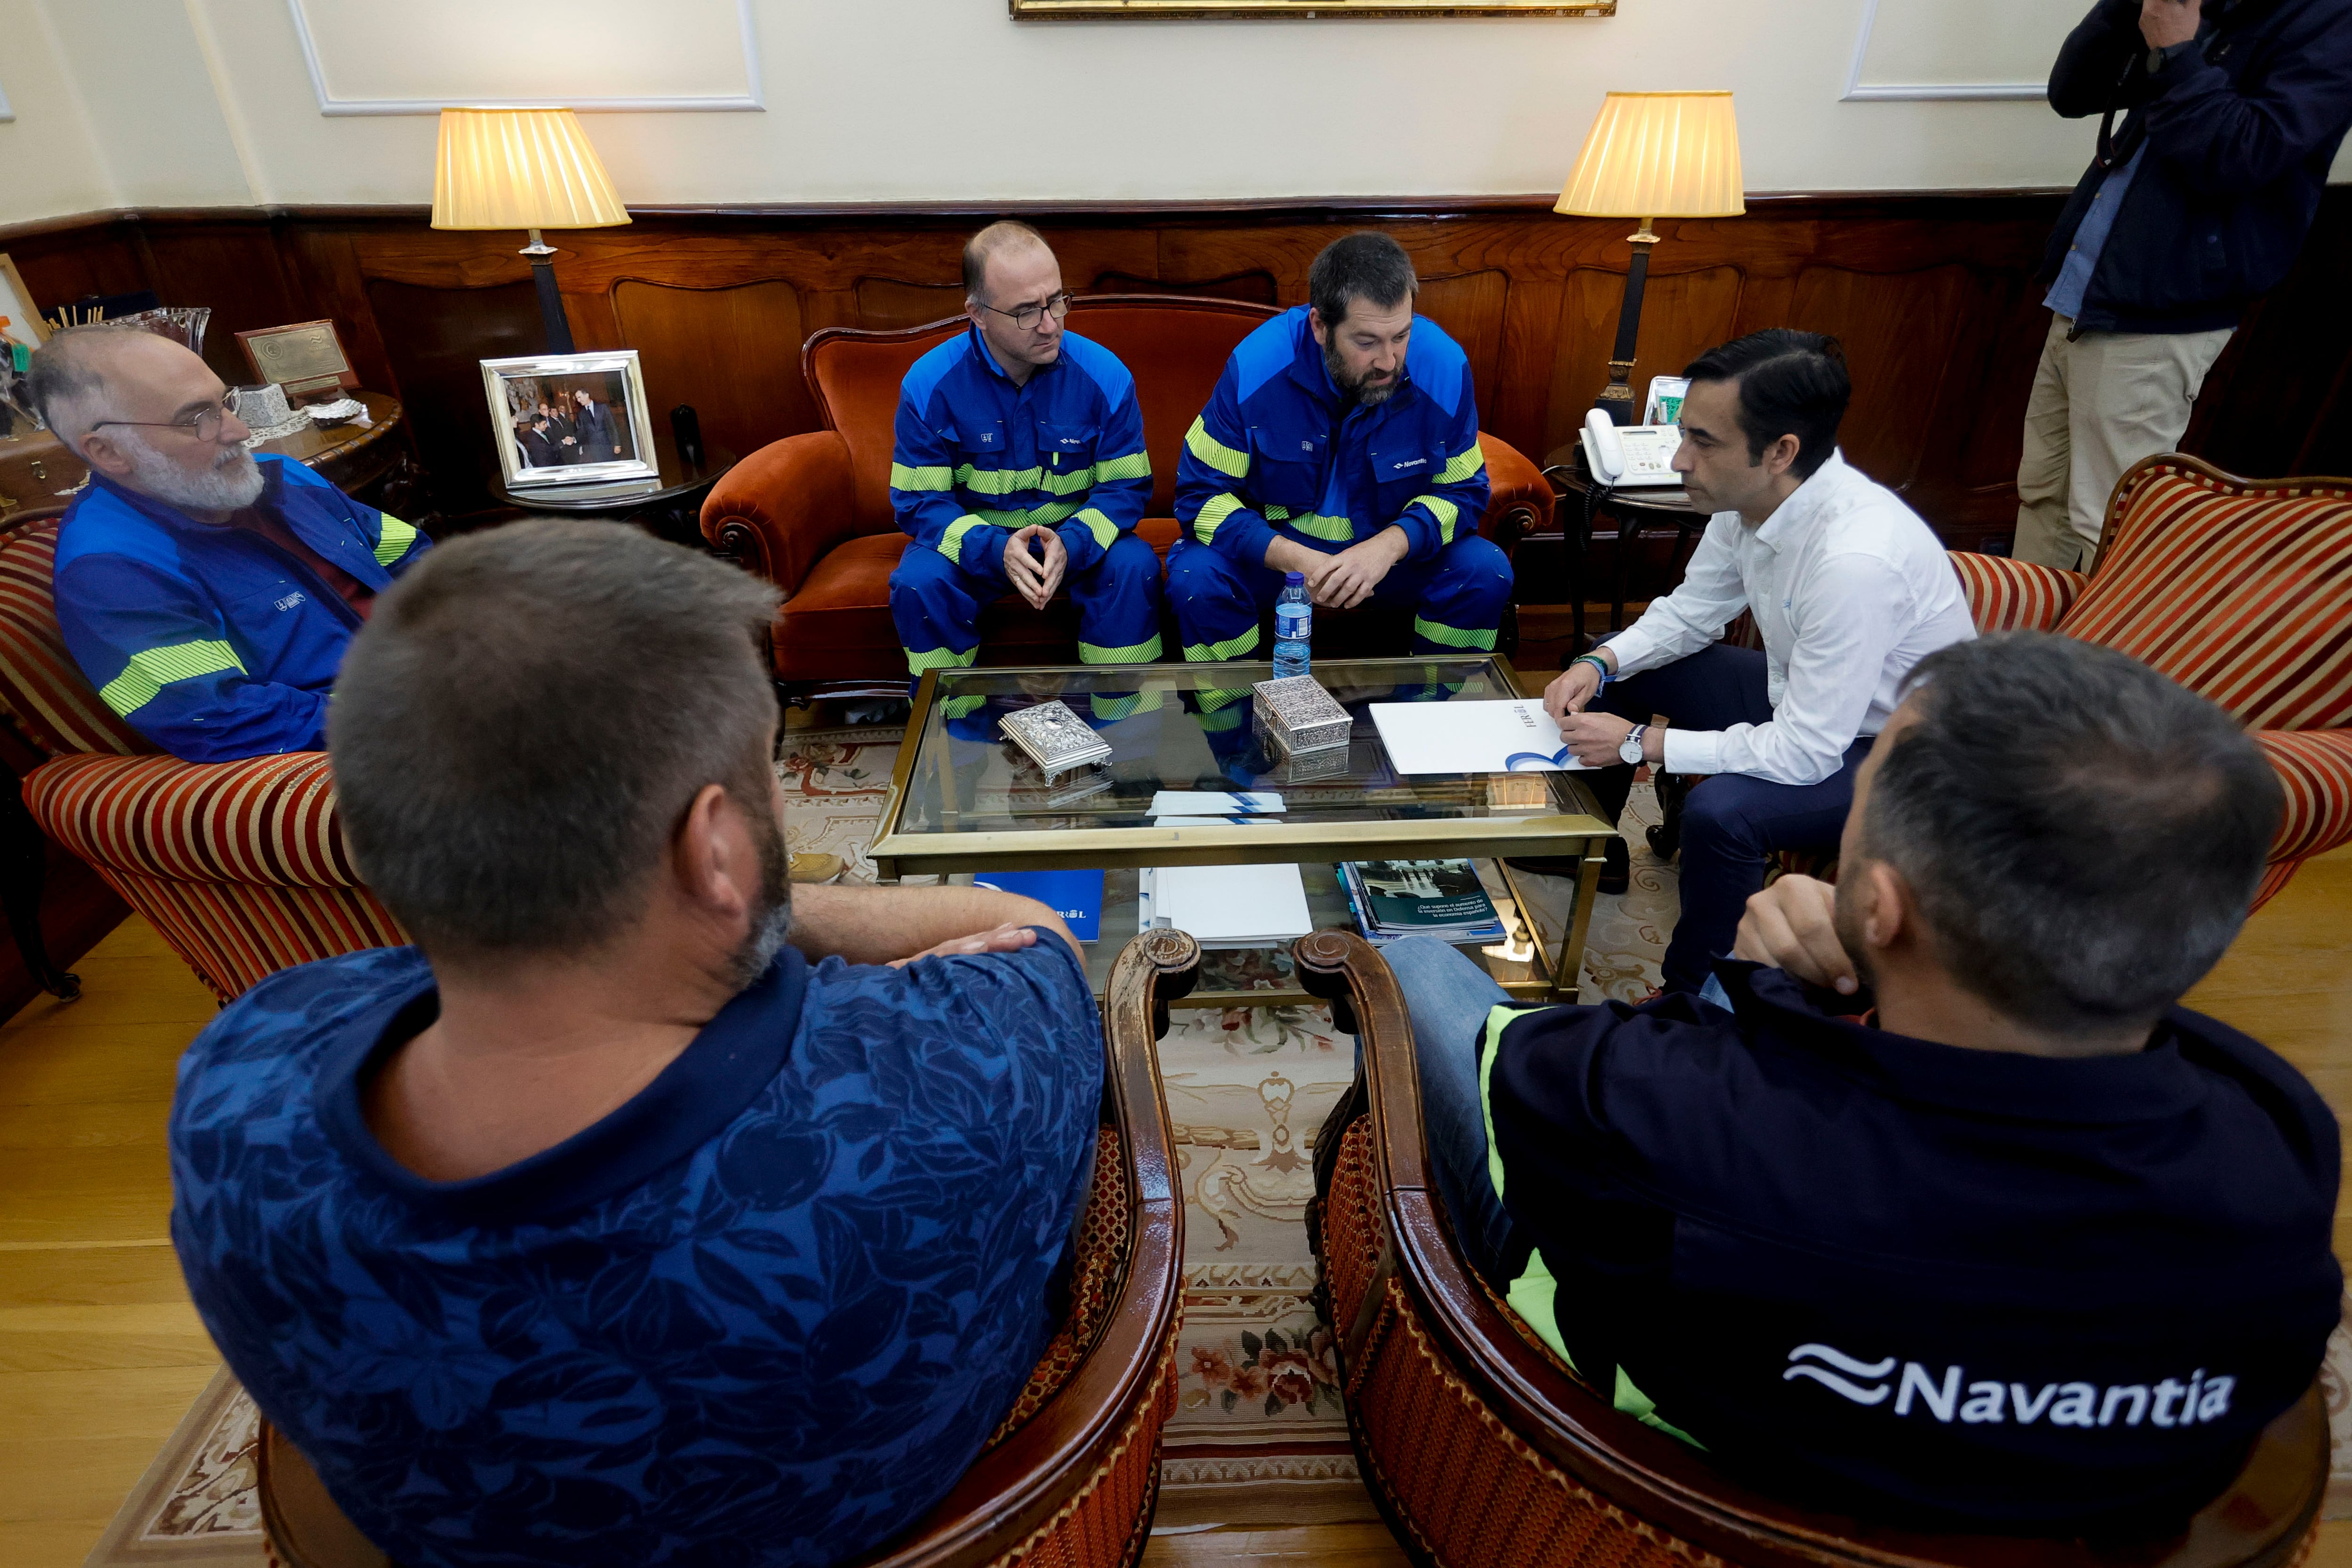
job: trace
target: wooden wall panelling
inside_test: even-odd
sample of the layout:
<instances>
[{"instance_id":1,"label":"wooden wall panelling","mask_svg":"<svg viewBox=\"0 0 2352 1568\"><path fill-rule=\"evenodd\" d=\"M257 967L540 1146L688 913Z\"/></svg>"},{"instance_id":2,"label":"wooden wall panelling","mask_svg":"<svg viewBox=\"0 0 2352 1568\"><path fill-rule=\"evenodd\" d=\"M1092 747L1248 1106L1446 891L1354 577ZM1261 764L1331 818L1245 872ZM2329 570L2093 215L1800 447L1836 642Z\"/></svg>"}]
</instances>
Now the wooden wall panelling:
<instances>
[{"instance_id":1,"label":"wooden wall panelling","mask_svg":"<svg viewBox=\"0 0 2352 1568\"><path fill-rule=\"evenodd\" d=\"M136 241L136 225L109 218L85 226L30 225L0 240L0 251L10 255L32 297L30 303L47 316L81 298L137 291L151 286Z\"/></svg>"},{"instance_id":2,"label":"wooden wall panelling","mask_svg":"<svg viewBox=\"0 0 2352 1568\"><path fill-rule=\"evenodd\" d=\"M334 319L348 357L363 388L383 391L408 401L392 365L391 354L369 302L354 235L341 227L291 225L285 233L292 264L289 273L305 296L305 308L312 317ZM429 469L432 455L421 455Z\"/></svg>"},{"instance_id":3,"label":"wooden wall panelling","mask_svg":"<svg viewBox=\"0 0 2352 1568\"><path fill-rule=\"evenodd\" d=\"M2004 419L1996 411L1970 420L1955 473L1960 488L1973 497L1992 497L2014 517L2016 475L2022 450L2022 413L2051 319L2040 302L2045 290L2032 286L2030 276L2002 273L1991 280L1997 298L1990 319L1992 324L1975 386L1954 386L1953 399L1982 398L1984 388L2024 389L2016 404L2017 419Z\"/></svg>"},{"instance_id":4,"label":"wooden wall panelling","mask_svg":"<svg viewBox=\"0 0 2352 1568\"><path fill-rule=\"evenodd\" d=\"M1841 435L1840 446L1854 465L1898 493L1911 489L1920 478L1938 390L1967 318L1961 308L1970 291L1968 270L1952 265L1905 273L1869 273L1825 266L1808 267L1799 275L1785 326L1834 335L1843 347L1855 397Z\"/></svg>"},{"instance_id":5,"label":"wooden wall panelling","mask_svg":"<svg viewBox=\"0 0 2352 1568\"><path fill-rule=\"evenodd\" d=\"M1540 459L1572 444L1588 411L1607 382L1623 295L1624 274L1580 266L1568 275L1559 291L1555 352L1549 369L1550 390L1542 434L1528 454ZM1651 377L1679 374L1697 354L1732 336L1739 318L1746 278L1738 267L1717 266L1691 270L1654 273L1647 281L1632 384L1637 402L1645 398Z\"/></svg>"},{"instance_id":6,"label":"wooden wall panelling","mask_svg":"<svg viewBox=\"0 0 2352 1568\"><path fill-rule=\"evenodd\" d=\"M1500 366L1510 277L1501 269L1489 268L1469 273L1422 277L1415 309L1440 326L1464 350L1471 368L1474 388L1491 402L1491 390L1500 384Z\"/></svg>"},{"instance_id":7,"label":"wooden wall panelling","mask_svg":"<svg viewBox=\"0 0 2352 1568\"><path fill-rule=\"evenodd\" d=\"M1850 452L1893 480L1948 534L2005 532L2022 410L2046 319L2030 281L2060 201L2051 194L1959 193L1757 198L1746 217L1664 225L1644 317L1637 383L1739 329L1779 324L1824 326L1850 338L1862 382L1845 434ZM215 343L232 343L235 329L321 315L336 319L362 379L410 404L427 465L478 503L490 439L473 360L540 346L519 235L433 232L420 209L101 214L0 231L39 303L152 286L173 301L214 306ZM1429 284L1424 304L1474 354L1484 424L1538 460L1571 436L1603 375L1626 259L1628 223L1552 214L1546 201L1087 208L1038 216L1074 288L1192 290L1286 305L1303 299L1307 264L1337 235L1376 225L1397 235ZM644 214L629 227L558 235L558 272L583 345L631 340L685 383L708 428L744 438L812 418L757 359L765 350L789 371L799 345L753 338L948 315L960 304L958 251L975 214L875 211ZM2295 272L2253 318L2210 379L2185 446L2247 474L2352 468L2352 396L2344 381L2352 315L2339 281L2352 267L2352 191L2331 189Z\"/></svg>"},{"instance_id":8,"label":"wooden wall panelling","mask_svg":"<svg viewBox=\"0 0 2352 1568\"><path fill-rule=\"evenodd\" d=\"M961 283L928 284L910 282L899 278L869 277L859 279L854 287L858 326L880 329L893 329L919 326L962 312L966 296Z\"/></svg>"},{"instance_id":9,"label":"wooden wall panelling","mask_svg":"<svg viewBox=\"0 0 2352 1568\"><path fill-rule=\"evenodd\" d=\"M499 471L478 361L542 352L545 332L533 285L522 281L457 289L372 277L363 287L369 310L381 328L414 437L424 458L436 506L455 522L495 508L487 485Z\"/></svg>"},{"instance_id":10,"label":"wooden wall panelling","mask_svg":"<svg viewBox=\"0 0 2352 1568\"><path fill-rule=\"evenodd\" d=\"M787 434L814 428L819 422L801 366L800 347L806 336L798 290L788 281L772 279L714 289L695 289L625 278L614 286L610 298L618 326L618 340L639 350L656 428L666 430L669 411L680 402L695 406L707 443L745 455Z\"/></svg>"},{"instance_id":11,"label":"wooden wall panelling","mask_svg":"<svg viewBox=\"0 0 2352 1568\"><path fill-rule=\"evenodd\" d=\"M1274 277L1264 269L1255 269L1228 277L1195 282L1174 282L1150 276L1112 270L1097 274L1087 292L1102 294L1165 293L1228 299L1264 306L1276 305L1277 292Z\"/></svg>"},{"instance_id":12,"label":"wooden wall panelling","mask_svg":"<svg viewBox=\"0 0 2352 1568\"><path fill-rule=\"evenodd\" d=\"M2337 186L2324 199L2301 262L2280 287L2255 306L2210 374L2183 444L2233 473L2352 473L2352 444L2334 417L2352 360L2352 293L2344 287L2352 267L2352 193ZM2323 255L2340 258L2333 274L2310 263ZM2311 410L2310 419L2281 418L2285 410Z\"/></svg>"},{"instance_id":13,"label":"wooden wall panelling","mask_svg":"<svg viewBox=\"0 0 2352 1568\"><path fill-rule=\"evenodd\" d=\"M229 385L250 383L256 375L235 333L314 319L306 313L306 300L290 277L278 225L226 222L158 225L145 232L154 288L164 306L203 305L212 309L203 352L207 364Z\"/></svg>"}]
</instances>

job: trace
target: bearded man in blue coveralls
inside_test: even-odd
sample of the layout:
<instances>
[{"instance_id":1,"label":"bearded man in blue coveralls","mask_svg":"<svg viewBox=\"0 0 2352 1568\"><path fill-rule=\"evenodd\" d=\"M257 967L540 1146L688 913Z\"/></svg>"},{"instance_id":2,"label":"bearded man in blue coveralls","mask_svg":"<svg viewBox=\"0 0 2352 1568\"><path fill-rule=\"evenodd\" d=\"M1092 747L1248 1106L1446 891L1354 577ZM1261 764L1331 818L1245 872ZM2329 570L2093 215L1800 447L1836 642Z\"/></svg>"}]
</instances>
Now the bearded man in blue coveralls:
<instances>
[{"instance_id":1,"label":"bearded man in blue coveralls","mask_svg":"<svg viewBox=\"0 0 2352 1568\"><path fill-rule=\"evenodd\" d=\"M970 666L978 654L980 609L1011 591L1042 611L1066 580L1079 613L1079 658L1087 664L1148 664L1160 657L1160 567L1154 550L1133 532L1150 495L1150 465L1132 376L1111 352L1062 326L1071 304L1050 246L1028 225L1003 221L975 234L962 253L970 329L922 356L905 375L897 414L889 492L898 523L912 540L890 579L890 607L914 680L929 669Z\"/></svg>"},{"instance_id":2,"label":"bearded man in blue coveralls","mask_svg":"<svg viewBox=\"0 0 2352 1568\"><path fill-rule=\"evenodd\" d=\"M59 527L54 569L55 610L68 651L106 705L156 746L189 762L217 762L324 747L329 695L346 650L379 593L432 545L413 525L352 498L295 460L253 456L242 444L251 433L230 406L226 389L199 357L172 340L137 330L89 326L57 333L33 358L30 392L52 432L90 466L90 482Z\"/></svg>"},{"instance_id":3,"label":"bearded man in blue coveralls","mask_svg":"<svg viewBox=\"0 0 2352 1568\"><path fill-rule=\"evenodd\" d=\"M1241 659L1260 647L1260 623L1290 570L1301 572L1315 605L1348 609L1369 600L1413 611L1412 653L1492 650L1514 578L1507 556L1476 531L1489 497L1470 370L1465 353L1436 324L1412 312L1417 280L1404 249L1386 235L1367 230L1333 242L1311 264L1308 303L1264 324L1234 350L1208 405L1186 434L1174 508L1183 530L1170 558L1168 589L1188 661Z\"/></svg>"}]
</instances>

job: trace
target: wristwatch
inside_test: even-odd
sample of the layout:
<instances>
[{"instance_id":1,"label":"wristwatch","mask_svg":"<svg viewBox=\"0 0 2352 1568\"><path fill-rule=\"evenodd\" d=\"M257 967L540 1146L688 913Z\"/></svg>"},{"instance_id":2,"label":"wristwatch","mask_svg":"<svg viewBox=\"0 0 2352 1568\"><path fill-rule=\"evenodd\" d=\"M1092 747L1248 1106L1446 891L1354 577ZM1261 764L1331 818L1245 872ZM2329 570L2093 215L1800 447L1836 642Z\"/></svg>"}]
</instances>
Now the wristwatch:
<instances>
[{"instance_id":1,"label":"wristwatch","mask_svg":"<svg viewBox=\"0 0 2352 1568\"><path fill-rule=\"evenodd\" d=\"M1640 766L1645 759L1643 746L1643 739L1648 725L1635 725L1620 744L1620 758L1628 765Z\"/></svg>"}]
</instances>

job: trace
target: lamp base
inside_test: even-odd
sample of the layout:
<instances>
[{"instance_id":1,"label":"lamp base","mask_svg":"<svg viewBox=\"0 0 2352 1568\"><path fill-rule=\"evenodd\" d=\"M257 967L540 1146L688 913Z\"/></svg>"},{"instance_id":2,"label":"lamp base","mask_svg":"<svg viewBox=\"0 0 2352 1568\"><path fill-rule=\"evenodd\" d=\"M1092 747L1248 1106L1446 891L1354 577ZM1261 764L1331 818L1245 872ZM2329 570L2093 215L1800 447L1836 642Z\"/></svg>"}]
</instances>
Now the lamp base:
<instances>
[{"instance_id":1,"label":"lamp base","mask_svg":"<svg viewBox=\"0 0 2352 1568\"><path fill-rule=\"evenodd\" d=\"M531 244L519 252L530 261L547 340L547 352L551 355L569 355L577 351L553 271L554 248L546 245L537 228L529 231Z\"/></svg>"},{"instance_id":2,"label":"lamp base","mask_svg":"<svg viewBox=\"0 0 2352 1568\"><path fill-rule=\"evenodd\" d=\"M1609 367L1611 379L1596 398L1593 407L1608 415L1613 423L1622 426L1636 423L1633 390L1630 383L1633 361L1612 361Z\"/></svg>"},{"instance_id":3,"label":"lamp base","mask_svg":"<svg viewBox=\"0 0 2352 1568\"><path fill-rule=\"evenodd\" d=\"M1609 363L1610 380L1592 405L1620 426L1637 423L1630 379L1634 367L1640 321L1651 249L1659 240L1646 217L1628 241L1633 246L1622 297L1618 331L1612 357Z\"/></svg>"}]
</instances>

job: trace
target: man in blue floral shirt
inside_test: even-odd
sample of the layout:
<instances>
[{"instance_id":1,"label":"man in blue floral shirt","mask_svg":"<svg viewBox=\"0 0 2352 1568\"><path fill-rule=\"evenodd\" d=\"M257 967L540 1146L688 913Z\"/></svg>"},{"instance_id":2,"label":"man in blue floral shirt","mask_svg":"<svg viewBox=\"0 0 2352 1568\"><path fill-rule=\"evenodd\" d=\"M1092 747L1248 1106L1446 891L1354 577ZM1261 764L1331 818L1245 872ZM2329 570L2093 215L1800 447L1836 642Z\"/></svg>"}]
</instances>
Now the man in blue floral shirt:
<instances>
[{"instance_id":1,"label":"man in blue floral shirt","mask_svg":"<svg viewBox=\"0 0 2352 1568\"><path fill-rule=\"evenodd\" d=\"M329 724L341 810L357 862L419 946L356 954L282 972L231 1005L187 1052L171 1125L175 1243L200 1312L232 1368L374 1543L404 1565L827 1563L856 1557L905 1529L950 1488L1009 1407L1051 1333L1048 1291L1081 1201L1103 1071L1097 1012L1066 928L1041 904L986 889L790 888L772 769L775 710L754 640L773 612L769 590L729 567L611 525L533 521L457 540L385 592L342 667Z\"/></svg>"}]
</instances>

